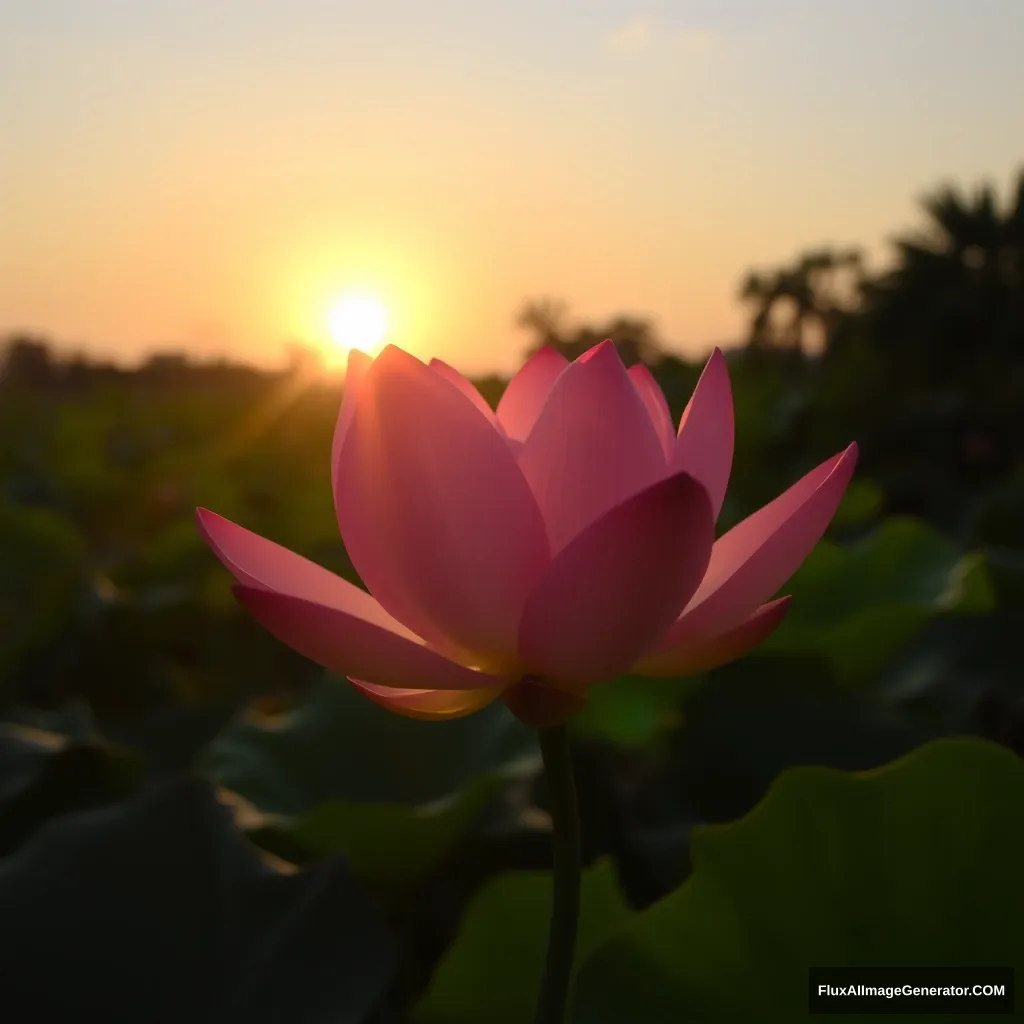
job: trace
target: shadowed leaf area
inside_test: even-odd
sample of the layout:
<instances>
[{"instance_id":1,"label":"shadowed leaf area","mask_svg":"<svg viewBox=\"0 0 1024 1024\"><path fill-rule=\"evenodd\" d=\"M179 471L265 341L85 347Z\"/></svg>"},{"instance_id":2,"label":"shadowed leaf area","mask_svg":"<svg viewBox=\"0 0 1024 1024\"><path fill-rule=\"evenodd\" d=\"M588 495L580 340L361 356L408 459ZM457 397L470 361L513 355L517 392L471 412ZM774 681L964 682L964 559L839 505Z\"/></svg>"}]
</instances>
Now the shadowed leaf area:
<instances>
[{"instance_id":1,"label":"shadowed leaf area","mask_svg":"<svg viewBox=\"0 0 1024 1024\"><path fill-rule=\"evenodd\" d=\"M1003 748L980 740L945 740L929 744L883 769L857 776L814 767L783 773L761 805L738 822L696 830L692 840L694 872L681 888L634 919L585 963L578 977L573 1020L579 1024L660 1024L664 1021L798 1021L807 1019L808 966L1012 966L1024 963L1024 937L1019 926L1024 907L1020 866L1024 851L1024 824L1018 811L1024 800L1024 762ZM852 1015L846 1019L899 1021L902 1015ZM935 1012L930 1020L962 1019Z\"/></svg>"},{"instance_id":2,"label":"shadowed leaf area","mask_svg":"<svg viewBox=\"0 0 1024 1024\"><path fill-rule=\"evenodd\" d=\"M235 828L229 811L216 800L208 783L197 780L175 783L132 803L63 817L45 826L17 853L0 862L0 958L4 965L4 1008L11 1020L58 1021L88 1017L113 1022L179 1022L188 1020L362 1022L390 982L394 969L395 946L379 911L338 860L301 874L283 874L266 864Z\"/></svg>"},{"instance_id":3,"label":"shadowed leaf area","mask_svg":"<svg viewBox=\"0 0 1024 1024\"><path fill-rule=\"evenodd\" d=\"M498 701L469 717L427 722L393 715L280 641L236 601L229 573L196 528L195 507L207 508L362 587L354 561L372 578L365 538L340 536L331 457L345 382L302 357L282 372L161 352L132 369L68 350L67 340L19 333L0 342L0 1022L278 1022L350 1024L531 1024L549 912L550 818L535 736ZM624 674L594 686L569 728L582 825L583 907L573 1024L806 1020L806 969L813 964L1011 964L1024 970L1021 891L1024 722L1024 173L1001 193L992 182L934 188L880 270L851 244L786 254L737 278L747 329L713 358L712 391L731 385L736 440L715 536L720 538L855 440L857 470L821 540L773 597L792 597L778 629L739 660L675 679ZM669 449L713 346L688 349L645 313L578 321L557 297L528 299L515 315L525 354L551 348L531 368L555 388L562 366L603 342L599 361L619 382L582 419L584 476L616 462L633 472L633 435L652 461ZM447 474L459 435L431 448L431 417L413 415L408 394L391 412L413 425L423 464L385 475L403 496L401 513L382 500L362 524L415 564L453 575L505 549L474 534L481 512L444 537L439 509L404 492ZM489 417L457 399L473 383L486 404L521 422L513 460L528 448L529 395L497 373L469 382L449 376L437 399L466 428ZM610 588L609 619L574 651L585 661L641 606L635 582ZM558 440L530 450L532 487L557 490L578 468L558 463ZM519 494L512 463L473 499L501 514L500 539L514 540L507 495ZM724 419L693 448L718 488L728 450ZM423 626L447 636L443 593L413 595ZM649 598L680 565L651 544ZM509 452L491 435L471 478L478 483ZM557 438L573 417L553 401L541 436ZM568 606L558 600L533 625L538 637ZM410 580L397 571L388 603L401 606ZM346 513L350 526L372 502L369 487ZM634 428L607 430L616 401ZM376 520L410 514L407 534ZM529 557L486 579L515 579ZM430 372L399 356L412 380Z\"/></svg>"}]
</instances>

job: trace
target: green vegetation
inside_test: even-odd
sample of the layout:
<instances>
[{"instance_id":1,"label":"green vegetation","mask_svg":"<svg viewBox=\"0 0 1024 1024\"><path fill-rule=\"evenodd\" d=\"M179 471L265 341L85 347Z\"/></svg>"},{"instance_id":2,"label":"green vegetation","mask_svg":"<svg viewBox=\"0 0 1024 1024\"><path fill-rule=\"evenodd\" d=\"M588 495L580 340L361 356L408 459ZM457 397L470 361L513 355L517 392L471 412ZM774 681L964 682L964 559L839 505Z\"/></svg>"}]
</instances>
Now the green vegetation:
<instances>
[{"instance_id":1,"label":"green vegetation","mask_svg":"<svg viewBox=\"0 0 1024 1024\"><path fill-rule=\"evenodd\" d=\"M193 508L206 505L358 582L337 532L327 472L339 390L300 367L284 375L160 356L136 371L55 357L44 339L9 339L0 380L0 906L5 987L0 1015L22 1021L19 992L60 989L69 1020L97 1007L112 1021L195 1020L397 1022L528 1021L544 936L549 852L534 737L499 705L464 720L430 724L395 718L274 641L234 604L227 575L194 530ZM817 251L741 282L751 315L749 343L728 353L737 413L737 452L722 527L736 522L852 439L863 447L857 476L828 535L787 587L795 602L781 629L748 659L693 679L623 679L599 687L573 725L587 862L575 1018L581 1024L675 1020L805 1020L809 963L1023 964L1020 807L1024 801L1024 675L1019 644L1024 602L1024 173L1005 205L987 185L968 197L950 189L927 199L921 235L898 241L893 269L872 277L852 250ZM679 418L702 366L669 354L648 321L572 326L559 303L544 299L519 314L532 346L550 343L572 356L610 335L627 362L647 361ZM505 382L479 382L492 405Z\"/></svg>"}]
</instances>

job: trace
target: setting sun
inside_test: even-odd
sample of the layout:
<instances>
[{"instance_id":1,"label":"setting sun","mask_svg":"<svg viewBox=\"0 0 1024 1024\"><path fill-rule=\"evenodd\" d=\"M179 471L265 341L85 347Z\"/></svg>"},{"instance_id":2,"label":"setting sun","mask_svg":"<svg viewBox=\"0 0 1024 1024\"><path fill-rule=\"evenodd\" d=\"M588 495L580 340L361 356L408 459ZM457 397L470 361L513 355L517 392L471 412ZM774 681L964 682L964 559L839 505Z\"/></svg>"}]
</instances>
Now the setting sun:
<instances>
[{"instance_id":1,"label":"setting sun","mask_svg":"<svg viewBox=\"0 0 1024 1024\"><path fill-rule=\"evenodd\" d=\"M388 332L388 314L383 305L373 297L353 294L341 298L331 309L328 315L328 327L331 338L338 347L345 350L358 349L370 355L375 355L383 345Z\"/></svg>"}]
</instances>

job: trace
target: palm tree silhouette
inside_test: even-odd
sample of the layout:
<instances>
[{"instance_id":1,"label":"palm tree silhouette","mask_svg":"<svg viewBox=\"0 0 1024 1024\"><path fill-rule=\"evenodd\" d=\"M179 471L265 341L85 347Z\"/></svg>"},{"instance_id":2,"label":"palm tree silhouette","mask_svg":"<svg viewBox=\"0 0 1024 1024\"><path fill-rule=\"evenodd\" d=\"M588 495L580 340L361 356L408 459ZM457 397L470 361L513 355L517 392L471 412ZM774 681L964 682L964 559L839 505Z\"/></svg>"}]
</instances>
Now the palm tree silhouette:
<instances>
[{"instance_id":1,"label":"palm tree silhouette","mask_svg":"<svg viewBox=\"0 0 1024 1024\"><path fill-rule=\"evenodd\" d=\"M1006 205L1000 206L993 185L984 182L970 194L949 184L920 201L929 222L920 231L894 239L897 258L894 268L871 285L866 294L871 333L877 344L885 346L908 374L921 383L960 385L980 375L986 379L1019 366L1024 356L1024 170L1020 171Z\"/></svg>"},{"instance_id":2,"label":"palm tree silhouette","mask_svg":"<svg viewBox=\"0 0 1024 1024\"><path fill-rule=\"evenodd\" d=\"M563 301L548 298L526 302L516 314L515 325L533 332L534 339L527 351L527 357L545 346L551 346L572 361L602 340L611 339L626 366L642 362L652 365L659 361L663 353L651 320L641 317L618 315L602 325L582 325L571 331L566 322L568 307Z\"/></svg>"},{"instance_id":3,"label":"palm tree silhouette","mask_svg":"<svg viewBox=\"0 0 1024 1024\"><path fill-rule=\"evenodd\" d=\"M743 280L740 290L740 299L753 307L749 338L751 346L781 348L803 355L809 349L811 332L817 332L820 346L826 346L840 317L846 312L860 288L862 273L862 258L858 249L840 250L824 248L804 254L793 264L765 274L751 272ZM780 326L775 315L783 306L789 314Z\"/></svg>"}]
</instances>

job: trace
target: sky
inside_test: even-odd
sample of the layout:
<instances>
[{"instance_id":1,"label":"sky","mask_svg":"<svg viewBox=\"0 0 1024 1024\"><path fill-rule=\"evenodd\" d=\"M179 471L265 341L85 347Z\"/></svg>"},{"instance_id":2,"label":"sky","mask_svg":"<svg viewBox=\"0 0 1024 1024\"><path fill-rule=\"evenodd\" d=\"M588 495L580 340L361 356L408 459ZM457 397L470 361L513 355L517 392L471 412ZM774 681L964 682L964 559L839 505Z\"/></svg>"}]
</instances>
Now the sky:
<instances>
[{"instance_id":1,"label":"sky","mask_svg":"<svg viewBox=\"0 0 1024 1024\"><path fill-rule=\"evenodd\" d=\"M372 0L162 0L0 0L0 330L44 333L60 345L131 363L158 349L279 366L293 341L330 350L330 309L349 292L375 296L388 311L389 339L424 359L435 355L470 373L507 372L517 366L530 339L513 321L524 301L548 296L565 301L576 322L594 322L621 313L648 316L670 349L692 357L742 337L746 317L736 292L746 270L776 266L819 244L860 245L880 264L892 234L919 224L917 200L936 185L994 180L1004 192L1024 159L1024 2L1011 0L675 0L649 4L612 0Z\"/></svg>"}]
</instances>

